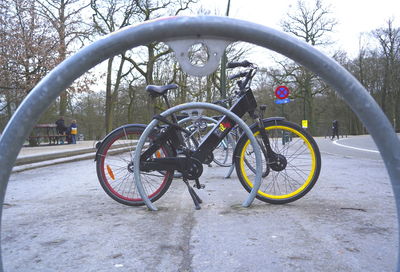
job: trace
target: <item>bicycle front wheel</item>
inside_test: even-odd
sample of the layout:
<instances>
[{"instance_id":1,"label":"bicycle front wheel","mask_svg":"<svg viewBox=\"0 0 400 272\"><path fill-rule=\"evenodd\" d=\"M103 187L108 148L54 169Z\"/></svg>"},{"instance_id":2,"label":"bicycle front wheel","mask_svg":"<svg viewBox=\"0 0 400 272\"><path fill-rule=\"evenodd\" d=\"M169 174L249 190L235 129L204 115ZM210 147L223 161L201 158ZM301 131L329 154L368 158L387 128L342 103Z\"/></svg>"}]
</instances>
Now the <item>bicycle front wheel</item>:
<instances>
[{"instance_id":1,"label":"bicycle front wheel","mask_svg":"<svg viewBox=\"0 0 400 272\"><path fill-rule=\"evenodd\" d=\"M293 123L282 120L264 121L264 127L268 136L272 150L277 154L276 158L279 158L279 162L270 160L269 162L263 155L263 179L262 184L256 196L258 199L271 204L283 204L292 202L302 197L310 191L318 179L321 167L321 161L319 149L314 139L304 129ZM246 190L250 192L253 186L253 181L255 177L255 157L252 146L247 138L244 134L239 141L235 150L234 160L237 174L241 183ZM260 145L263 143L260 133L254 127L253 132Z\"/></svg>"},{"instance_id":2,"label":"bicycle front wheel","mask_svg":"<svg viewBox=\"0 0 400 272\"><path fill-rule=\"evenodd\" d=\"M99 147L96 157L96 162L97 175L100 183L105 192L113 199L122 204L132 206L139 206L145 204L139 193L135 185L133 169L133 155L136 149L137 143L146 126L136 125L126 125L115 130L106 137ZM141 172L141 181L149 199L153 202L160 198L168 189L173 179L173 171L152 171L150 172ZM171 156L172 152L168 146L163 146L156 151L154 156L159 157L167 157ZM151 138L145 143L145 147L149 146Z\"/></svg>"}]
</instances>

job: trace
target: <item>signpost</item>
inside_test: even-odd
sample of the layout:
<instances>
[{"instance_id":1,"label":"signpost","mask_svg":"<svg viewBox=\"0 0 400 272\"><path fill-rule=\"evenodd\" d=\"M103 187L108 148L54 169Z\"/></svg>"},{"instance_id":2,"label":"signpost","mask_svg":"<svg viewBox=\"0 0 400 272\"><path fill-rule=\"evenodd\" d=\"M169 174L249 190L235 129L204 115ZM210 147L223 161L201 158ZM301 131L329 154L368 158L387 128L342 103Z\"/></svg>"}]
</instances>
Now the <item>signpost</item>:
<instances>
[{"instance_id":1,"label":"signpost","mask_svg":"<svg viewBox=\"0 0 400 272\"><path fill-rule=\"evenodd\" d=\"M290 98L288 98L290 91L288 87L284 86L278 86L275 90L275 95L277 99L275 101L276 104L281 104L282 106L282 116L284 116L284 104L291 102Z\"/></svg>"},{"instance_id":2,"label":"signpost","mask_svg":"<svg viewBox=\"0 0 400 272\"><path fill-rule=\"evenodd\" d=\"M291 101L288 97L290 93L290 90L285 86L278 86L275 90L275 95L277 99L275 102L277 104L285 104L291 102Z\"/></svg>"},{"instance_id":3,"label":"signpost","mask_svg":"<svg viewBox=\"0 0 400 272\"><path fill-rule=\"evenodd\" d=\"M275 101L276 104L281 104L282 113L282 117L284 117L284 104L291 102L290 98L288 98L290 91L287 86L278 86L275 90L275 95L277 99ZM287 136L283 131L282 140L282 145L286 145L284 144L289 141L289 140Z\"/></svg>"}]
</instances>

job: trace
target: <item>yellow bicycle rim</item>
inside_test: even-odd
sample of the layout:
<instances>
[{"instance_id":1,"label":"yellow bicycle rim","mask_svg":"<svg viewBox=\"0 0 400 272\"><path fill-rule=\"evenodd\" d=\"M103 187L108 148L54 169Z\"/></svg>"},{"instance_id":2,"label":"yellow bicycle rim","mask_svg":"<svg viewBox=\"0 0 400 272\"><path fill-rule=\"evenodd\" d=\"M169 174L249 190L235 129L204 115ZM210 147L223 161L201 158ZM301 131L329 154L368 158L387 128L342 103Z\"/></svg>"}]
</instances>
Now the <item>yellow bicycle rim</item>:
<instances>
[{"instance_id":1,"label":"yellow bicycle rim","mask_svg":"<svg viewBox=\"0 0 400 272\"><path fill-rule=\"evenodd\" d=\"M260 190L256 193L259 195L267 198L274 199L283 199L292 197L303 191L310 183L314 175L316 167L316 159L315 152L311 144L306 137L296 130L292 128L285 126L273 126L265 128L266 130L279 129L289 131L300 137L307 145L308 149L310 150L312 161L311 166L311 170L306 180L301 187L294 191L288 194L280 195L274 195L268 194ZM250 143L249 139L245 144L241 152L240 157L240 162L241 172L244 179L248 185L252 188L253 184L248 177L245 168L244 163L245 165L244 158L245 152L247 148ZM259 130L253 135L256 136L259 134Z\"/></svg>"}]
</instances>

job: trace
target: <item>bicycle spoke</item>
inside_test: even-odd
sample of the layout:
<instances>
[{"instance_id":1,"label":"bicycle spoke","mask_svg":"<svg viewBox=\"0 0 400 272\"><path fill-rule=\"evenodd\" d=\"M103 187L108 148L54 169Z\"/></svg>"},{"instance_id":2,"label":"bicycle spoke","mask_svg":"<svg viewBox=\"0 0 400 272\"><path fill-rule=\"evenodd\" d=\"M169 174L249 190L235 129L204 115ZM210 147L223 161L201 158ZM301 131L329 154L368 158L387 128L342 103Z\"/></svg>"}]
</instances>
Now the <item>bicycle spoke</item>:
<instances>
[{"instance_id":1,"label":"bicycle spoke","mask_svg":"<svg viewBox=\"0 0 400 272\"><path fill-rule=\"evenodd\" d=\"M263 179L262 184L257 194L257 198L270 203L287 203L295 200L303 196L315 183L319 173L320 166L319 161L315 160L319 158L319 152L316 154L315 147L310 144L308 136L300 133L301 129L292 128L290 124L287 128L281 124L289 123L285 121L276 121L274 125L269 125L266 129L271 148L276 155L284 156L286 164L284 169L278 171L272 170L275 168L277 161L267 161L270 166L269 173ZM254 153L249 143L246 143L245 151L241 153L242 164L236 164L243 170L238 170L238 175L243 186L249 191L252 185L251 181L254 180L256 172L254 168L255 162ZM261 136L258 132L256 139L261 142Z\"/></svg>"},{"instance_id":2,"label":"bicycle spoke","mask_svg":"<svg viewBox=\"0 0 400 272\"><path fill-rule=\"evenodd\" d=\"M99 155L97 159L98 174L99 180L108 195L109 195L115 200L123 204L130 205L143 205L144 203L137 189L132 169L132 157L136 149L137 140L145 129L141 126L130 125L116 130L106 138L99 148ZM162 196L168 188L172 180L172 175L168 172L162 173L154 171L152 172L141 172L141 182L145 192L153 201ZM163 147L156 152L154 156L161 157L169 156ZM143 152L151 145L150 138L145 143L141 152Z\"/></svg>"}]
</instances>

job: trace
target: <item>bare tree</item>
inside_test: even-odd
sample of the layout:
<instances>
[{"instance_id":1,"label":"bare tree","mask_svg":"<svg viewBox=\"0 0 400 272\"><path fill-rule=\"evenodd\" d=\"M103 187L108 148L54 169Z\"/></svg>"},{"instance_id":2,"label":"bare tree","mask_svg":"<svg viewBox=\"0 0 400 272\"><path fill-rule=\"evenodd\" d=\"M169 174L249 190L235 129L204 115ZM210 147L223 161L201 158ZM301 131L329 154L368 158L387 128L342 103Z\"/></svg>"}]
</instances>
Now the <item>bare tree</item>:
<instances>
[{"instance_id":1,"label":"bare tree","mask_svg":"<svg viewBox=\"0 0 400 272\"><path fill-rule=\"evenodd\" d=\"M379 42L380 46L379 51L382 57L384 70L384 79L381 91L380 103L383 110L393 122L394 128L399 122L400 112L399 108L400 98L400 86L398 83L400 79L400 28L393 27L393 19L388 19L386 28L381 28L373 31L372 34Z\"/></svg>"},{"instance_id":2,"label":"bare tree","mask_svg":"<svg viewBox=\"0 0 400 272\"><path fill-rule=\"evenodd\" d=\"M330 13L329 7L327 7L322 4L322 0L315 0L314 4L307 5L305 1L301 0L298 0L294 11L289 11L281 24L284 31L292 34L298 37L314 46L321 45L325 45L330 43L329 39L326 39L327 33L331 32L337 23L335 19L330 17L331 11Z\"/></svg>"},{"instance_id":3,"label":"bare tree","mask_svg":"<svg viewBox=\"0 0 400 272\"><path fill-rule=\"evenodd\" d=\"M37 13L36 2L24 0L3 0L1 3L1 39L0 43L1 47L0 68L0 94L3 94L1 100L1 110L5 109L7 118L10 118L12 113L27 94L37 83L55 64L54 60L55 52L55 42L49 27Z\"/></svg>"},{"instance_id":4,"label":"bare tree","mask_svg":"<svg viewBox=\"0 0 400 272\"><path fill-rule=\"evenodd\" d=\"M298 0L295 10L290 10L281 24L284 31L292 34L297 37L314 46L318 46L330 44L329 40L327 36L333 29L336 24L336 20L330 17L330 13L329 8L324 6L321 0L315 0L314 5L307 5L305 1L301 0ZM279 74L283 83L285 78L290 81L294 81L298 91L295 96L303 99L303 118L309 120L312 125L314 120L313 103L313 97L318 94L322 93L326 88L319 80L315 75L303 67L296 64L289 64L280 62L283 73ZM313 132L314 127L311 125L311 129Z\"/></svg>"},{"instance_id":5,"label":"bare tree","mask_svg":"<svg viewBox=\"0 0 400 272\"><path fill-rule=\"evenodd\" d=\"M145 21L167 15L176 15L183 11L188 9L191 4L197 2L194 0L161 0L157 1L141 0L127 0L123 1L109 0L100 1L92 0L91 7L95 13L93 16L93 24L97 33L104 35L117 30L132 23ZM133 51L126 52L119 57L109 59L108 63L106 93L106 128L107 132L111 130L113 121L113 115L115 104L117 101L120 85L124 77L132 76L131 70L135 70L141 76L145 84L155 84L154 76L155 66L158 60L167 55L171 52L166 45L159 43L152 43L145 46L145 51L141 50L139 59ZM117 59L119 63L116 70L114 67L114 63Z\"/></svg>"},{"instance_id":6,"label":"bare tree","mask_svg":"<svg viewBox=\"0 0 400 272\"><path fill-rule=\"evenodd\" d=\"M92 16L94 30L101 35L105 35L111 33L132 23L136 20L134 16L137 12L136 4L132 1L121 1L111 0L103 1L91 0L90 6L94 12ZM105 123L106 133L112 130L115 104L121 82L123 76L130 73L123 71L125 63L124 53L120 57L113 57L107 60L106 85L105 116ZM116 60L120 63L116 64ZM116 65L118 68L113 67Z\"/></svg>"},{"instance_id":7,"label":"bare tree","mask_svg":"<svg viewBox=\"0 0 400 272\"><path fill-rule=\"evenodd\" d=\"M56 34L58 58L57 59L57 63L62 62L72 51L71 47L76 44L77 41L81 41L88 36L88 29L82 21L82 11L90 5L79 0L37 0L38 8L38 13L50 23ZM59 112L61 116L65 116L68 103L68 94L66 90L60 95Z\"/></svg>"},{"instance_id":8,"label":"bare tree","mask_svg":"<svg viewBox=\"0 0 400 272\"><path fill-rule=\"evenodd\" d=\"M135 4L139 11L137 14L137 21L146 21L167 15L178 15L182 12L190 8L191 5L197 2L197 0L182 0L176 1L166 0L156 1L134 0ZM155 84L154 75L155 66L160 59L172 52L165 44L156 42L146 45L147 57L144 61L138 62L132 57L127 57L126 60L130 62L137 71L142 75L145 80L146 84ZM149 110L155 113L158 107L155 98L149 97ZM151 110L151 105L153 105L153 110Z\"/></svg>"}]
</instances>

